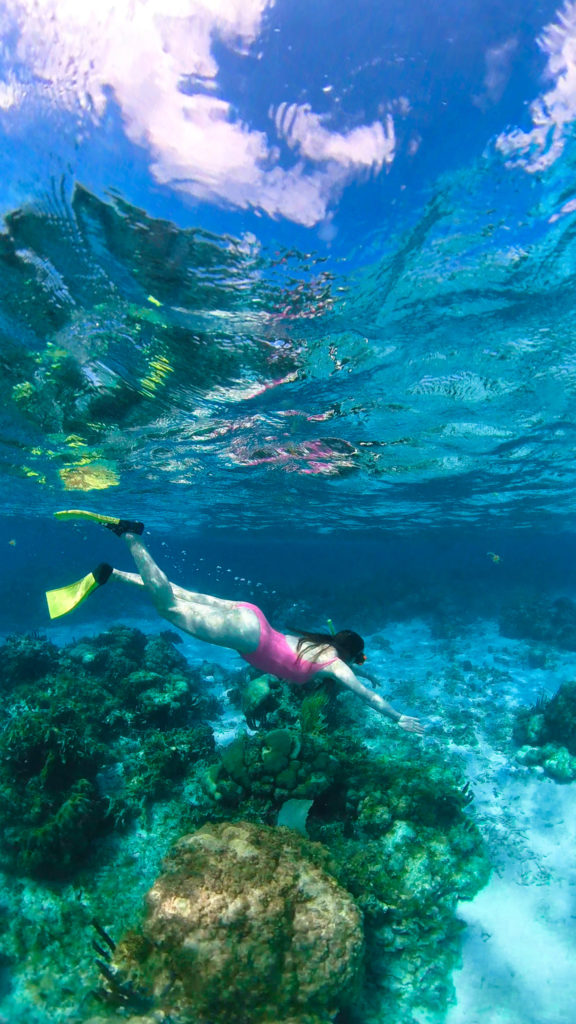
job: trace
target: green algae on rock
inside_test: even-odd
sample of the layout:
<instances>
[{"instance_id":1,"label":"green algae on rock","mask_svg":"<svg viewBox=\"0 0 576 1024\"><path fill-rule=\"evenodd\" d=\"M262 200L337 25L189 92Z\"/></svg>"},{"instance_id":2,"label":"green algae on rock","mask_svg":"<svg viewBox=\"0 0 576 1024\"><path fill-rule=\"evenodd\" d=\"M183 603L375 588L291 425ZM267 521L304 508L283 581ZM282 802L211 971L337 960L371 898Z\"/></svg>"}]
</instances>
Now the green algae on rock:
<instances>
[{"instance_id":1,"label":"green algae on rock","mask_svg":"<svg viewBox=\"0 0 576 1024\"><path fill-rule=\"evenodd\" d=\"M360 913L352 898L329 873L330 861L325 849L290 831L242 822L208 825L178 841L164 863L164 870L146 897L147 913L139 931L128 934L116 947L111 967L118 990L125 986L151 1002L151 1006L182 1021L208 1020L224 1024L242 1019L244 1007L251 1022L286 1022L301 1014L327 1021L354 993L362 963L363 939Z\"/></svg>"}]
</instances>

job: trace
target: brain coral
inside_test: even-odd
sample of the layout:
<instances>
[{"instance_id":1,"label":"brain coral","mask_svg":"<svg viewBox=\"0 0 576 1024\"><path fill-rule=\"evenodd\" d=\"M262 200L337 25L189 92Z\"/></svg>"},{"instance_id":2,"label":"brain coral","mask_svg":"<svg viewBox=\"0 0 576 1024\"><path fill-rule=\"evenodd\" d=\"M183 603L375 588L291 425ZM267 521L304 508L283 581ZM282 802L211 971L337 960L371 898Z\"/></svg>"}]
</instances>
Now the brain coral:
<instances>
[{"instance_id":1,"label":"brain coral","mask_svg":"<svg viewBox=\"0 0 576 1024\"><path fill-rule=\"evenodd\" d=\"M147 913L140 931L128 934L117 946L112 967L119 985L150 1000L150 1006L183 1020L287 1022L289 1018L329 1020L353 990L362 958L363 940L360 914L353 900L326 870L327 858L321 847L288 830L238 822L207 825L178 841L165 862L164 869L147 896Z\"/></svg>"}]
</instances>

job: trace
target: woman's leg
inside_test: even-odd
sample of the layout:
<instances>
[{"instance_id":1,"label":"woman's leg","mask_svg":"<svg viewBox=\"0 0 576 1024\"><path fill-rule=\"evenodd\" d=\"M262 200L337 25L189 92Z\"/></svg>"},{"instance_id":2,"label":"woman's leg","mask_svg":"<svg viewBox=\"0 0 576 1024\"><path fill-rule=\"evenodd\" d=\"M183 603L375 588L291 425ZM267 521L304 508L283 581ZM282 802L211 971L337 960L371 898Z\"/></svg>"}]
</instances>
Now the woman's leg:
<instances>
[{"instance_id":1,"label":"woman's leg","mask_svg":"<svg viewBox=\"0 0 576 1024\"><path fill-rule=\"evenodd\" d=\"M180 600L189 600L198 604L216 607L224 605L236 606L238 602L228 601L213 596L191 591L181 587L175 583L170 583L174 597ZM110 579L130 584L142 589L147 589L147 585L140 574L123 571L113 567Z\"/></svg>"},{"instance_id":2,"label":"woman's leg","mask_svg":"<svg viewBox=\"0 0 576 1024\"><path fill-rule=\"evenodd\" d=\"M132 533L125 533L124 536L143 582L160 614L163 614L173 606L175 597L172 587L166 575L157 565L145 547L140 537Z\"/></svg>"},{"instance_id":3,"label":"woman's leg","mask_svg":"<svg viewBox=\"0 0 576 1024\"><path fill-rule=\"evenodd\" d=\"M127 583L141 588L145 588L145 584L141 576L135 573L127 572L113 568L110 579Z\"/></svg>"},{"instance_id":4,"label":"woman's leg","mask_svg":"<svg viewBox=\"0 0 576 1024\"><path fill-rule=\"evenodd\" d=\"M113 577L136 585L143 585L150 594L159 614L175 625L198 639L246 653L253 651L259 645L260 623L254 612L235 601L226 600L186 590L171 583L150 555L140 537L130 533L124 533L125 539L141 576L114 570Z\"/></svg>"},{"instance_id":5,"label":"woman's leg","mask_svg":"<svg viewBox=\"0 0 576 1024\"><path fill-rule=\"evenodd\" d=\"M114 569L106 563L102 563L80 580L47 593L48 608L51 618L59 617L73 610L92 592L112 578L147 590L160 614L174 625L199 639L245 653L253 652L258 646L260 634L260 620L255 612L242 604L188 591L171 583L149 554L140 538L144 528L142 523L102 515L82 510L66 510L55 514L61 519L88 519L99 523L119 536L124 536L138 568L139 575Z\"/></svg>"}]
</instances>

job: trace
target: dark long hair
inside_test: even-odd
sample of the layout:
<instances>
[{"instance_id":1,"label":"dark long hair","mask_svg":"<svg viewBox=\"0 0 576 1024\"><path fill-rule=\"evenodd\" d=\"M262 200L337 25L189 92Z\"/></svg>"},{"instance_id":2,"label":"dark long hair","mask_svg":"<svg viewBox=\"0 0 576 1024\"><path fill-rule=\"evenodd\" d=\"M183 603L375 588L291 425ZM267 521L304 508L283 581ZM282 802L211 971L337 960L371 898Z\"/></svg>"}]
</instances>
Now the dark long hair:
<instances>
[{"instance_id":1,"label":"dark long hair","mask_svg":"<svg viewBox=\"0 0 576 1024\"><path fill-rule=\"evenodd\" d=\"M310 654L317 655L323 653L331 647L335 649L340 659L346 662L352 662L359 665L365 661L364 650L364 640L359 634L351 630L342 630L334 634L304 631L298 630L299 641L297 645L298 658L306 657Z\"/></svg>"}]
</instances>

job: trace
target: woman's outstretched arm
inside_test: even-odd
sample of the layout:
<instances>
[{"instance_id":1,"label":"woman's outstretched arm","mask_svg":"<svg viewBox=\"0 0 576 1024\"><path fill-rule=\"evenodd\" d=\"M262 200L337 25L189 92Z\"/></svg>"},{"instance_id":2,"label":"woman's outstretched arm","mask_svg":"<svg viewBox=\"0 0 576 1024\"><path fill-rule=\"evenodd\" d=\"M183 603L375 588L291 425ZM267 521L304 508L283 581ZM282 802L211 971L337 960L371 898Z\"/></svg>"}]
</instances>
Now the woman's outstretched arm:
<instances>
[{"instance_id":1,"label":"woman's outstretched arm","mask_svg":"<svg viewBox=\"0 0 576 1024\"><path fill-rule=\"evenodd\" d=\"M416 733L420 735L424 733L424 727L418 719L403 715L395 709L377 693L363 685L349 666L339 659L324 670L322 674L334 678L354 692L372 707L393 720L405 731Z\"/></svg>"}]
</instances>

